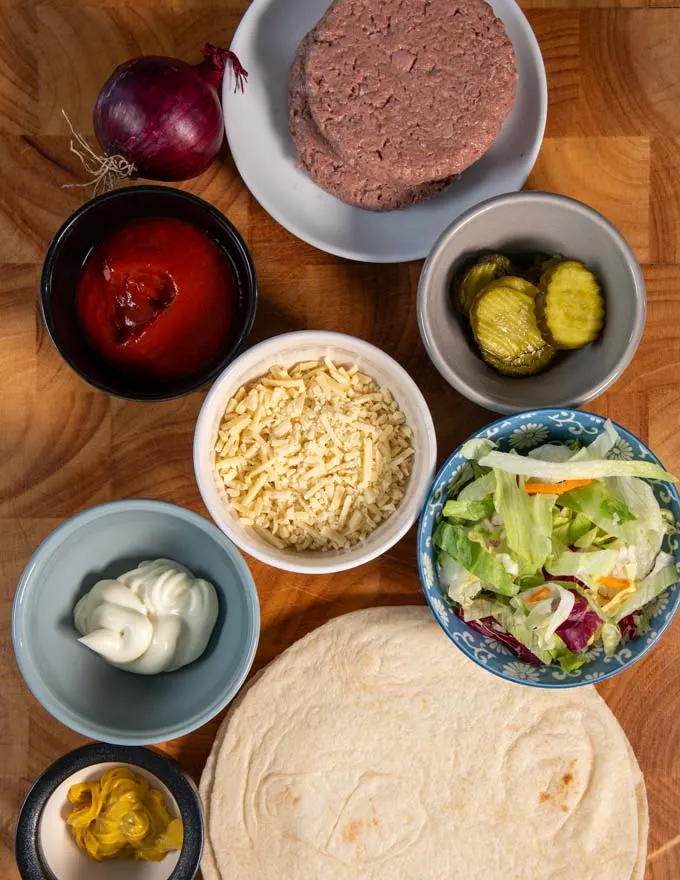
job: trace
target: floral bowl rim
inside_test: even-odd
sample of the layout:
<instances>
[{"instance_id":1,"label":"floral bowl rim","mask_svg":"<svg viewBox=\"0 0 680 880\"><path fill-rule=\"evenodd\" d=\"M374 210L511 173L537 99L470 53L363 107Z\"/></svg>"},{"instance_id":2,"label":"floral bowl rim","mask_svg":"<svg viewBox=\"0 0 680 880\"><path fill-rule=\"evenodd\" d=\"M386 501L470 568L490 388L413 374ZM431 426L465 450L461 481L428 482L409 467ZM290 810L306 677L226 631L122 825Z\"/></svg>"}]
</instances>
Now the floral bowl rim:
<instances>
[{"instance_id":1,"label":"floral bowl rim","mask_svg":"<svg viewBox=\"0 0 680 880\"><path fill-rule=\"evenodd\" d=\"M462 442L441 466L432 484L420 517L417 536L417 562L420 581L425 598L436 620L452 642L473 662L502 679L524 685L543 688L560 688L584 686L602 682L625 670L651 650L670 625L680 605L680 581L663 595L649 631L622 645L613 657L605 658L598 650L593 661L575 672L567 673L556 666L535 667L521 661L505 646L474 631L455 615L445 601L440 589L431 538L432 531L454 479L462 470L467 461L461 454ZM512 449L530 448L549 441L552 433L568 431L575 438L596 437L608 419L591 412L566 408L545 407L501 417L471 434L468 439L482 438L507 440ZM676 566L680 571L680 494L675 485L649 480L661 505L674 513L676 532L665 539L664 547L675 556ZM621 438L618 454L624 458L642 458L661 464L657 456L637 437L617 422L611 420ZM516 436L514 445L509 439Z\"/></svg>"}]
</instances>

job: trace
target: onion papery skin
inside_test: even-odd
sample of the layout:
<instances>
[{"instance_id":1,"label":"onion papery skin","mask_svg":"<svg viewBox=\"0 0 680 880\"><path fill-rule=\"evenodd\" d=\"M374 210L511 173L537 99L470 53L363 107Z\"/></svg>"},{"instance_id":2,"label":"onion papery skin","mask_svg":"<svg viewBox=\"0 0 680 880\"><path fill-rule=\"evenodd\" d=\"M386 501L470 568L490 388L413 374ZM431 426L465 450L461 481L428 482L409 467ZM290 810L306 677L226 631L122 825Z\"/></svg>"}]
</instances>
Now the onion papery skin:
<instances>
[{"instance_id":1,"label":"onion papery skin","mask_svg":"<svg viewBox=\"0 0 680 880\"><path fill-rule=\"evenodd\" d=\"M207 169L218 155L224 138L222 110L217 92L196 67L175 58L155 56L143 56L124 63L114 70L99 94L94 111L94 129L97 139L107 156L122 156L134 165L137 175L159 181L180 181L195 177Z\"/></svg>"}]
</instances>

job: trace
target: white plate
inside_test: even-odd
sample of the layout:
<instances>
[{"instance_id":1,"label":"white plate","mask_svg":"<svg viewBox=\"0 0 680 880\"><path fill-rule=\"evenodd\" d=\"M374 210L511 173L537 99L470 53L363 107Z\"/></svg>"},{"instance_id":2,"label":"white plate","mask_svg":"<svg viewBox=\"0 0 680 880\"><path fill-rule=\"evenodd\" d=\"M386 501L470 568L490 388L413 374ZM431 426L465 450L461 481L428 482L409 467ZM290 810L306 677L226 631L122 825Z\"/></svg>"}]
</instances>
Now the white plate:
<instances>
[{"instance_id":1,"label":"white plate","mask_svg":"<svg viewBox=\"0 0 680 880\"><path fill-rule=\"evenodd\" d=\"M298 165L288 126L287 88L289 71L299 42L327 10L329 0L253 0L236 31L231 47L249 73L245 94L234 92L233 74L225 76L223 94L225 124L231 153L244 182L262 207L291 233L321 250L351 259L370 262L400 262L425 257L445 227L473 205L497 195L522 189L537 156L544 132L547 109L547 88L545 72L538 44L529 23L514 0L491 0L495 12L504 22L517 56L518 86L516 102L497 139L487 153L442 194L405 210L379 214L348 206L319 188Z\"/></svg>"}]
</instances>

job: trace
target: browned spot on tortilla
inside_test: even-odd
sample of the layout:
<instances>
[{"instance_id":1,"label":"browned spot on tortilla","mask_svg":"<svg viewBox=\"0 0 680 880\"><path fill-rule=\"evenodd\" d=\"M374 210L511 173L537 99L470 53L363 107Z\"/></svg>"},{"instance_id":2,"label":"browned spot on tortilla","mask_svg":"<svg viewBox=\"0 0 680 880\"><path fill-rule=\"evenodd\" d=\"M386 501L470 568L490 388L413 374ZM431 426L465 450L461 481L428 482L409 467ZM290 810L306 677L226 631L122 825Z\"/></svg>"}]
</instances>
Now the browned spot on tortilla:
<instances>
[{"instance_id":1,"label":"browned spot on tortilla","mask_svg":"<svg viewBox=\"0 0 680 880\"><path fill-rule=\"evenodd\" d=\"M574 768L576 763L575 760L571 760L569 766L569 770L562 775L557 782L552 785L550 789L544 791L539 794L539 803L553 802L555 806L560 808L562 812L569 813L569 806L567 800L570 792L570 788L575 780Z\"/></svg>"},{"instance_id":2,"label":"browned spot on tortilla","mask_svg":"<svg viewBox=\"0 0 680 880\"><path fill-rule=\"evenodd\" d=\"M350 821L343 829L342 836L344 841L350 843L355 841L361 830L363 823L357 820Z\"/></svg>"},{"instance_id":3,"label":"browned spot on tortilla","mask_svg":"<svg viewBox=\"0 0 680 880\"><path fill-rule=\"evenodd\" d=\"M291 789L290 785L287 785L276 794L275 799L276 806L279 807L288 804L295 806L299 804L301 797Z\"/></svg>"},{"instance_id":4,"label":"browned spot on tortilla","mask_svg":"<svg viewBox=\"0 0 680 880\"><path fill-rule=\"evenodd\" d=\"M375 814L371 820L351 820L342 828L342 838L344 842L349 843L355 842L361 833L366 829L370 827L375 827L379 825L379 820Z\"/></svg>"}]
</instances>

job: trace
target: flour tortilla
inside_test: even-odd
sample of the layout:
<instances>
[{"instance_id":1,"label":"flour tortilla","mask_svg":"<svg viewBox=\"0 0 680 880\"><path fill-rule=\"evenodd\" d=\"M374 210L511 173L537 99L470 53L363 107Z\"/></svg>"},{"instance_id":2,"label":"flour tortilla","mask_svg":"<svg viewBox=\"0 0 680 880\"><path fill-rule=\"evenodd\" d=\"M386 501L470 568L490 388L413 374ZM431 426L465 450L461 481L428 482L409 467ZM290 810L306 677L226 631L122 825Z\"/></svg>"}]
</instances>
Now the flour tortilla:
<instances>
[{"instance_id":1,"label":"flour tortilla","mask_svg":"<svg viewBox=\"0 0 680 880\"><path fill-rule=\"evenodd\" d=\"M220 730L201 781L208 835L202 867L205 880L277 880L294 877L298 880L502 880L640 880L644 877L648 823L644 780L624 733L593 687L549 691L507 683L476 667L452 646L425 608L375 608L339 617L298 642L266 668L230 712Z\"/></svg>"}]
</instances>

